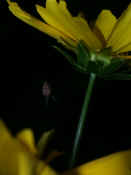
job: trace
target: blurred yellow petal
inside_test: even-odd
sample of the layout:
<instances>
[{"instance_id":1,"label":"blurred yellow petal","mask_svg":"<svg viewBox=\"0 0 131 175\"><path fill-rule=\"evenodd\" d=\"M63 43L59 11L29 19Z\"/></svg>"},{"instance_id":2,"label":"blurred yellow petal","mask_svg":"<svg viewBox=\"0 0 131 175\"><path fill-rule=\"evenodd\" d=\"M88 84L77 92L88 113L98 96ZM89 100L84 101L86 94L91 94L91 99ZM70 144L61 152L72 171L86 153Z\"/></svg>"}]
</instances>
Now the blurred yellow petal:
<instances>
[{"instance_id":1,"label":"blurred yellow petal","mask_svg":"<svg viewBox=\"0 0 131 175\"><path fill-rule=\"evenodd\" d=\"M32 130L30 129L25 129L21 131L17 134L16 138L17 137L29 150L30 151L34 154L37 154L37 150L36 149L34 135Z\"/></svg>"},{"instance_id":2,"label":"blurred yellow petal","mask_svg":"<svg viewBox=\"0 0 131 175\"><path fill-rule=\"evenodd\" d=\"M50 140L54 134L54 130L49 130L51 131L44 132L40 138L38 143L37 146L39 155L41 156L45 150Z\"/></svg>"},{"instance_id":3,"label":"blurred yellow petal","mask_svg":"<svg viewBox=\"0 0 131 175\"><path fill-rule=\"evenodd\" d=\"M108 156L101 158L98 159L82 165L68 171L66 171L61 175L130 175L131 173L131 150L127 150L129 151L124 151L112 154Z\"/></svg>"},{"instance_id":4,"label":"blurred yellow petal","mask_svg":"<svg viewBox=\"0 0 131 175\"><path fill-rule=\"evenodd\" d=\"M17 175L32 175L36 173L36 169L38 165L38 161L37 160L33 158L33 160L31 157L27 156L24 154L20 152L18 155L17 161L18 173Z\"/></svg>"},{"instance_id":5,"label":"blurred yellow petal","mask_svg":"<svg viewBox=\"0 0 131 175\"><path fill-rule=\"evenodd\" d=\"M12 143L14 143L8 130L4 124L2 120L0 120L0 174L3 175L16 175L18 174L18 170L16 165L17 161L16 162L17 156L17 151L16 146Z\"/></svg>"},{"instance_id":6,"label":"blurred yellow petal","mask_svg":"<svg viewBox=\"0 0 131 175\"><path fill-rule=\"evenodd\" d=\"M22 157L24 157L30 161L30 166L34 165L36 162L36 161L35 157L28 152L27 151L25 148L18 140L11 136L11 135L6 127L2 121L0 119L0 174L3 175L16 175L20 174L19 163L19 156L21 153ZM23 166L24 166L24 164L20 165ZM23 171L25 170L22 167ZM27 175L31 175L33 174L29 174ZM22 174L25 175L27 174ZM23 161L22 163L24 163Z\"/></svg>"},{"instance_id":7,"label":"blurred yellow petal","mask_svg":"<svg viewBox=\"0 0 131 175\"><path fill-rule=\"evenodd\" d=\"M114 16L110 10L102 10L100 14L98 15L95 25L101 32L103 35L105 39L106 40L107 40L112 31L113 28L117 21L116 17Z\"/></svg>"},{"instance_id":8,"label":"blurred yellow petal","mask_svg":"<svg viewBox=\"0 0 131 175\"><path fill-rule=\"evenodd\" d=\"M58 173L48 165L42 162L38 164L36 171L36 175L57 175L60 173Z\"/></svg>"},{"instance_id":9,"label":"blurred yellow petal","mask_svg":"<svg viewBox=\"0 0 131 175\"><path fill-rule=\"evenodd\" d=\"M35 157L34 154L26 149L23 143L20 142L23 141L30 146L30 141L33 142L30 140L34 140L32 131L27 129L24 130L17 135L17 138L16 138L12 136L2 120L0 120L0 175L57 175L57 173L43 161L38 159L36 155Z\"/></svg>"},{"instance_id":10,"label":"blurred yellow petal","mask_svg":"<svg viewBox=\"0 0 131 175\"><path fill-rule=\"evenodd\" d=\"M83 40L88 46L93 48L96 49L100 49L102 46L101 42L98 39L91 30L88 25L86 21L81 17L80 16L76 17L72 17L72 16L69 12L66 7L66 3L61 0L60 3L62 4L57 3L56 0L47 0L46 3L46 8L44 8L38 5L36 5L37 10L40 15L46 22L47 23L56 28L60 31L74 40L78 42L79 40Z\"/></svg>"},{"instance_id":11,"label":"blurred yellow petal","mask_svg":"<svg viewBox=\"0 0 131 175\"><path fill-rule=\"evenodd\" d=\"M11 135L9 131L2 120L0 118L0 138L2 139L6 139L4 140L9 139L11 138Z\"/></svg>"},{"instance_id":12,"label":"blurred yellow petal","mask_svg":"<svg viewBox=\"0 0 131 175\"><path fill-rule=\"evenodd\" d=\"M118 21L115 26L109 38L107 46L111 46L112 47L112 51L115 52L116 52L131 42L131 2L128 7L122 14L118 20Z\"/></svg>"}]
</instances>

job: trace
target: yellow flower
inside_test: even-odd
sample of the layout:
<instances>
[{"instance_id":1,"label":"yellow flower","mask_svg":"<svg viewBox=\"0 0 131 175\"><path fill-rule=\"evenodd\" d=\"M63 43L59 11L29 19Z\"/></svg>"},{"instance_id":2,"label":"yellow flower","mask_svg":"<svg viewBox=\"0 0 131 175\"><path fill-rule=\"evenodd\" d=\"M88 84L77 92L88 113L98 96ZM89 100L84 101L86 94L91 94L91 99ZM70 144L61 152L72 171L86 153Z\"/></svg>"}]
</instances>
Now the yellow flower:
<instances>
[{"instance_id":1,"label":"yellow flower","mask_svg":"<svg viewBox=\"0 0 131 175\"><path fill-rule=\"evenodd\" d=\"M110 10L102 10L97 19L93 27L91 28L87 21L83 17L80 12L80 14L74 18L68 10L65 0L59 0L59 3L55 0L46 0L46 8L36 4L37 11L44 21L42 21L34 17L23 10L22 10L16 2L12 2L9 0L7 0L9 7L10 11L17 17L28 24L34 27L56 39L64 45L67 49L73 50L78 44L81 39L86 44L87 48L92 49L96 51L100 51L104 48L111 47L113 57L131 58L131 56L127 55L128 52L131 51L131 4L129 4L128 8L123 12L119 19L114 16Z\"/></svg>"},{"instance_id":2,"label":"yellow flower","mask_svg":"<svg viewBox=\"0 0 131 175\"><path fill-rule=\"evenodd\" d=\"M131 150L126 150L128 151L123 151L106 156L90 162L88 163L86 163L78 167L72 169L63 173L62 175L131 175Z\"/></svg>"},{"instance_id":3,"label":"yellow flower","mask_svg":"<svg viewBox=\"0 0 131 175\"><path fill-rule=\"evenodd\" d=\"M2 120L0 120L0 174L3 175L49 175L47 174L53 175L57 175L57 173L46 163L48 162L58 155L58 154L53 155L53 158L50 154L50 160L49 157L44 161L40 160L39 149L36 148L33 133L31 129L25 129L20 132L14 138L6 127ZM52 130L51 132L47 132L43 135L40 145L37 147L41 147L43 144L43 148L47 143L49 138L52 133Z\"/></svg>"},{"instance_id":4,"label":"yellow flower","mask_svg":"<svg viewBox=\"0 0 131 175\"><path fill-rule=\"evenodd\" d=\"M58 155L57 153L53 153L53 155L48 157L49 158L44 161L40 160L39 157L39 149L36 148L33 133L31 129L25 129L20 132L15 136L17 137L13 137L10 132L5 125L1 119L0 121L0 175L56 175L60 174L50 167L47 163L49 161L53 158ZM131 175L131 150L126 150L128 151L123 151L106 156L82 165L67 171L61 172L62 175ZM52 133L52 130L51 132L47 132L42 136L42 140L39 142L38 147L42 144L44 148L47 143L49 138Z\"/></svg>"}]
</instances>

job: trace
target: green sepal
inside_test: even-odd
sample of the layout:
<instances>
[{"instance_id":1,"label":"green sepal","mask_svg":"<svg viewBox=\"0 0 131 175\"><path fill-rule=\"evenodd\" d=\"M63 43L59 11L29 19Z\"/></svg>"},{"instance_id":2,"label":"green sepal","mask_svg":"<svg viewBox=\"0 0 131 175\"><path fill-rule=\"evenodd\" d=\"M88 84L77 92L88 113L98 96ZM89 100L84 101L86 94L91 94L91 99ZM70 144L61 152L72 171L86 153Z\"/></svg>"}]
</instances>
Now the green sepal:
<instances>
[{"instance_id":1,"label":"green sepal","mask_svg":"<svg viewBox=\"0 0 131 175\"><path fill-rule=\"evenodd\" d=\"M118 71L119 69L125 65L125 60L124 59L116 58L112 58L110 64L106 66L101 70L100 75L102 76L106 76L113 73L114 72Z\"/></svg>"},{"instance_id":2,"label":"green sepal","mask_svg":"<svg viewBox=\"0 0 131 175\"><path fill-rule=\"evenodd\" d=\"M125 80L130 80L131 78L131 70L129 67L128 62L131 60L128 60L120 58L115 58L111 56L111 48L104 48L101 52L97 52L86 47L84 42L82 41L80 41L77 46L76 50L75 51L77 58L74 58L66 49L62 49L56 46L54 46L52 47L58 50L62 55L66 57L68 61L72 64L73 68L80 72L85 73L83 74L95 73L98 77L106 79L110 79Z\"/></svg>"},{"instance_id":3,"label":"green sepal","mask_svg":"<svg viewBox=\"0 0 131 175\"><path fill-rule=\"evenodd\" d=\"M100 74L103 69L110 64L111 60L111 58L110 54L109 54L111 50L110 48L106 48L104 49L100 52L98 52L98 53L92 50L90 50L86 47L84 42L82 41L81 40L78 44L77 49L76 47L77 58L75 66L79 69L79 68L85 72L89 72L88 73L92 72L98 74Z\"/></svg>"},{"instance_id":4,"label":"green sepal","mask_svg":"<svg viewBox=\"0 0 131 175\"><path fill-rule=\"evenodd\" d=\"M69 52L64 49L62 49L56 46L51 46L54 48L59 52L65 57L66 57L69 62L73 65L75 64L74 58L68 53Z\"/></svg>"},{"instance_id":5,"label":"green sepal","mask_svg":"<svg viewBox=\"0 0 131 175\"><path fill-rule=\"evenodd\" d=\"M90 50L86 47L84 42L82 41L81 40L78 44L76 51L77 55L77 64L79 64L84 67L88 67L88 63L91 62L96 62L96 63L98 62L105 66L105 65L109 65L111 60L110 52L111 50L110 48L106 48L104 49L100 52L98 52L98 53L90 49Z\"/></svg>"},{"instance_id":6,"label":"green sepal","mask_svg":"<svg viewBox=\"0 0 131 175\"><path fill-rule=\"evenodd\" d=\"M103 67L108 66L111 62L112 57L111 54L111 48L109 47L110 48L105 48L102 50L100 50L102 51L97 53L97 52L92 51L93 54L95 54L95 61L99 61L103 66Z\"/></svg>"},{"instance_id":7,"label":"green sepal","mask_svg":"<svg viewBox=\"0 0 131 175\"><path fill-rule=\"evenodd\" d=\"M121 73L116 73L114 74L110 74L109 76L105 77L105 79L116 80L131 80L131 74Z\"/></svg>"},{"instance_id":8,"label":"green sepal","mask_svg":"<svg viewBox=\"0 0 131 175\"><path fill-rule=\"evenodd\" d=\"M111 64L109 68L109 69L108 73L106 70L105 73L106 74L103 74L102 78L106 79L110 79L114 80L112 79L116 80L114 79L119 80L130 80L131 78L131 69L129 65L130 60L119 58L113 58Z\"/></svg>"},{"instance_id":9,"label":"green sepal","mask_svg":"<svg viewBox=\"0 0 131 175\"><path fill-rule=\"evenodd\" d=\"M80 67L85 67L86 68L88 64L88 63L90 60L90 54L89 50L85 47L85 45L83 41L80 41L78 44L76 51L77 53L77 63L75 64L82 66Z\"/></svg>"},{"instance_id":10,"label":"green sepal","mask_svg":"<svg viewBox=\"0 0 131 175\"><path fill-rule=\"evenodd\" d=\"M56 46L51 46L54 48L66 58L73 67L75 69L80 72L86 72L86 69L80 65L76 63L76 61L73 56L70 55L69 52L64 49L62 49Z\"/></svg>"}]
</instances>

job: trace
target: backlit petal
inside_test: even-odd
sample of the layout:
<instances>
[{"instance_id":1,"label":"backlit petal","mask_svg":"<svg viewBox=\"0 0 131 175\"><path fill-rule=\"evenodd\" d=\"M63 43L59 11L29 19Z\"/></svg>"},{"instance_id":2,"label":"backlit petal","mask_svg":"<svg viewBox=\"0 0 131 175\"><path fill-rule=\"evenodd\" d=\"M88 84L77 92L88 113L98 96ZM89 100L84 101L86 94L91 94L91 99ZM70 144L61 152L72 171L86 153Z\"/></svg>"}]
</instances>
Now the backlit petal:
<instances>
[{"instance_id":1,"label":"backlit petal","mask_svg":"<svg viewBox=\"0 0 131 175\"><path fill-rule=\"evenodd\" d=\"M59 41L61 41L60 38L64 38L64 41L65 39L68 43L70 41L72 45L76 46L76 43L68 37L53 27L48 25L36 18L31 15L20 8L19 5L15 2L11 2L8 0L9 8L12 13L17 17L26 23L37 29L41 31L58 40Z\"/></svg>"},{"instance_id":2,"label":"backlit petal","mask_svg":"<svg viewBox=\"0 0 131 175\"><path fill-rule=\"evenodd\" d=\"M43 7L39 5L36 5L36 8L41 17L49 24L54 27L61 31L65 34L72 38L72 39L76 40L75 36L71 34L73 33L73 31L68 20L70 20L69 16L64 14L63 11L60 7L56 1L57 0L47 0L46 3L46 8Z\"/></svg>"},{"instance_id":3,"label":"backlit petal","mask_svg":"<svg viewBox=\"0 0 131 175\"><path fill-rule=\"evenodd\" d=\"M108 41L108 45L106 46L111 46L112 48L113 53L115 50L116 52L120 49L123 48L123 47L131 42L131 2L128 7L122 14L118 20L118 21L115 26L110 36Z\"/></svg>"},{"instance_id":4,"label":"backlit petal","mask_svg":"<svg viewBox=\"0 0 131 175\"><path fill-rule=\"evenodd\" d=\"M96 36L92 31L89 26L87 22L84 18L79 15L77 17L73 17L73 20L80 34L81 39L91 48L96 49L101 49L102 47L102 43Z\"/></svg>"},{"instance_id":5,"label":"backlit petal","mask_svg":"<svg viewBox=\"0 0 131 175\"><path fill-rule=\"evenodd\" d=\"M86 41L84 42L90 47L96 49L100 49L102 46L101 42L98 39L91 30L88 25L86 21L79 16L80 17L72 17L72 16L69 12L66 7L66 3L61 0L60 3L62 4L57 3L56 0L47 0L46 3L46 8L44 8L38 5L36 6L37 10L40 15L47 23L56 28L60 31L74 40L75 40L78 42L80 40Z\"/></svg>"},{"instance_id":6,"label":"backlit petal","mask_svg":"<svg viewBox=\"0 0 131 175\"><path fill-rule=\"evenodd\" d=\"M103 35L105 39L106 40L107 40L109 36L112 31L113 28L117 21L116 17L114 16L110 10L102 10L100 14L98 15L95 25L101 32Z\"/></svg>"}]
</instances>

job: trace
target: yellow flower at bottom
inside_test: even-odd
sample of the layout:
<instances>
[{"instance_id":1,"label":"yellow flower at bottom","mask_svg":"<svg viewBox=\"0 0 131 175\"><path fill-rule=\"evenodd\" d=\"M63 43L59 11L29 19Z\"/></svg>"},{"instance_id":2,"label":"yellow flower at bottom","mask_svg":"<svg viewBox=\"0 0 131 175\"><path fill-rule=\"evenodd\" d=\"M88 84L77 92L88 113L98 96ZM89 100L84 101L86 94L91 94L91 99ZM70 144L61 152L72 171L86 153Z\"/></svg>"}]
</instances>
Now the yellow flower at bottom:
<instances>
[{"instance_id":1,"label":"yellow flower at bottom","mask_svg":"<svg viewBox=\"0 0 131 175\"><path fill-rule=\"evenodd\" d=\"M46 160L44 161L40 160L37 154L39 150L35 147L34 141L34 137L32 132L30 129L24 130L19 133L18 133L16 137L13 137L9 131L6 127L2 120L0 120L0 175L43 175L43 171L45 175L46 174L55 175L58 174L51 168L47 165Z\"/></svg>"},{"instance_id":2,"label":"yellow flower at bottom","mask_svg":"<svg viewBox=\"0 0 131 175\"><path fill-rule=\"evenodd\" d=\"M30 129L24 130L19 133L14 138L6 127L2 120L0 120L0 175L58 175L59 173L57 172L49 166L46 162L46 159L45 161L40 160L37 154L38 154L39 150L35 147L34 141L34 137L32 132ZM126 150L128 151L123 151L109 155L79 166L75 168L71 169L67 171L61 172L62 175L131 175L131 150ZM44 138L44 142L48 140L47 135L49 136L49 131ZM47 159L48 162L50 160L48 159ZM55 155L56 156L59 154Z\"/></svg>"},{"instance_id":3,"label":"yellow flower at bottom","mask_svg":"<svg viewBox=\"0 0 131 175\"><path fill-rule=\"evenodd\" d=\"M128 151L123 151L106 156L90 162L88 163L86 163L77 167L63 173L62 175L131 175L131 150L126 150Z\"/></svg>"}]
</instances>

